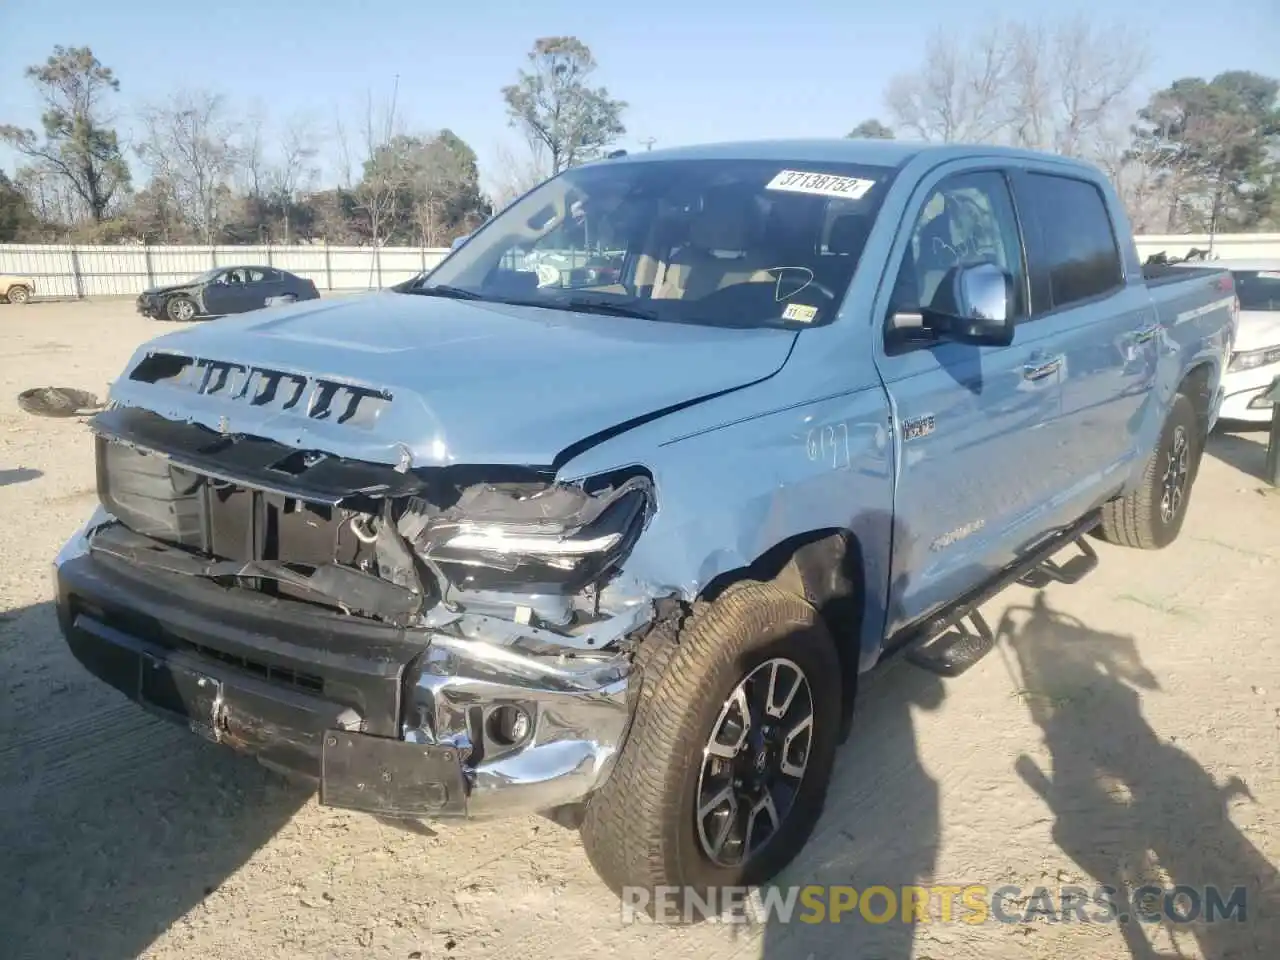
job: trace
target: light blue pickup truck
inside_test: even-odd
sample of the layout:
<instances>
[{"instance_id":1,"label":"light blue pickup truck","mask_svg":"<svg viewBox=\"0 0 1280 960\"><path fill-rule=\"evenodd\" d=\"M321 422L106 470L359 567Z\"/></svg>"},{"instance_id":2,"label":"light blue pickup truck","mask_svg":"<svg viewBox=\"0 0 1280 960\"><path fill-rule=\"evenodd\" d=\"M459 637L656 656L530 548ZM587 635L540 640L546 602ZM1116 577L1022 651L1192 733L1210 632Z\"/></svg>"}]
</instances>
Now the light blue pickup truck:
<instances>
[{"instance_id":1,"label":"light blue pickup truck","mask_svg":"<svg viewBox=\"0 0 1280 960\"><path fill-rule=\"evenodd\" d=\"M566 171L513 202L424 277L369 296L276 307L159 337L139 348L93 422L101 506L55 561L60 622L76 658L127 695L269 765L315 779L323 803L402 818L542 812L580 829L591 860L609 887L696 887L763 882L795 856L817 821L857 692L871 670L897 652L940 674L957 675L992 646L978 607L1012 582L1075 581L1097 562L1088 534L1136 548L1163 548L1179 535L1239 313L1230 273L1209 266L1144 277L1122 208L1094 167L1054 156L989 148L844 141L735 144L617 156Z\"/></svg>"}]
</instances>

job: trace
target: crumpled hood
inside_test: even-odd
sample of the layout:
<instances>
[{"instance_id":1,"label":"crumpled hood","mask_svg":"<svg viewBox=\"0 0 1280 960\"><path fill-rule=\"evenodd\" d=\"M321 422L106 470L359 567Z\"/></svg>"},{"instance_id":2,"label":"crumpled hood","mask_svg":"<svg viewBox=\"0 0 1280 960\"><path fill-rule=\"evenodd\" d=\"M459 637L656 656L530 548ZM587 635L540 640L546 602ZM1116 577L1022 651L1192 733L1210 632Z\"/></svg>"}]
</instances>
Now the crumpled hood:
<instances>
[{"instance_id":1,"label":"crumpled hood","mask_svg":"<svg viewBox=\"0 0 1280 960\"><path fill-rule=\"evenodd\" d=\"M385 292L268 308L161 336L141 346L111 390L111 400L229 433L264 437L284 444L372 462L422 466L469 463L550 466L567 447L626 422L768 378L784 365L797 333L778 329L725 329ZM154 352L197 360L175 375L176 363L138 365ZM298 399L290 405L285 388L266 388L283 374L289 389L298 384ZM360 396L381 391L360 410ZM197 361L214 362L211 373Z\"/></svg>"},{"instance_id":2,"label":"crumpled hood","mask_svg":"<svg viewBox=\"0 0 1280 960\"><path fill-rule=\"evenodd\" d=\"M1280 346L1280 312L1256 311L1242 311L1240 315L1239 327L1233 349L1242 352Z\"/></svg>"},{"instance_id":3,"label":"crumpled hood","mask_svg":"<svg viewBox=\"0 0 1280 960\"><path fill-rule=\"evenodd\" d=\"M151 287L142 291L142 295L147 296L155 296L177 291L194 289L199 283L188 282L184 283Z\"/></svg>"}]
</instances>

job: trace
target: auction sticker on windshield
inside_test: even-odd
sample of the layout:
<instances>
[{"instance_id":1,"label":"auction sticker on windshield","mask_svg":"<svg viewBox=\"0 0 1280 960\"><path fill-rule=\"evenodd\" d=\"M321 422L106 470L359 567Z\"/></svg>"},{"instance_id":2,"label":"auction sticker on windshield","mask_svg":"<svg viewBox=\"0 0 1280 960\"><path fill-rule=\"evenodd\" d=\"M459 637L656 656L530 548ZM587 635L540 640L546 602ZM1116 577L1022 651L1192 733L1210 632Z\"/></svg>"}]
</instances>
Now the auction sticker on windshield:
<instances>
[{"instance_id":1,"label":"auction sticker on windshield","mask_svg":"<svg viewBox=\"0 0 1280 960\"><path fill-rule=\"evenodd\" d=\"M856 200L862 198L876 181L838 175L790 170L782 170L766 185L766 189Z\"/></svg>"}]
</instances>

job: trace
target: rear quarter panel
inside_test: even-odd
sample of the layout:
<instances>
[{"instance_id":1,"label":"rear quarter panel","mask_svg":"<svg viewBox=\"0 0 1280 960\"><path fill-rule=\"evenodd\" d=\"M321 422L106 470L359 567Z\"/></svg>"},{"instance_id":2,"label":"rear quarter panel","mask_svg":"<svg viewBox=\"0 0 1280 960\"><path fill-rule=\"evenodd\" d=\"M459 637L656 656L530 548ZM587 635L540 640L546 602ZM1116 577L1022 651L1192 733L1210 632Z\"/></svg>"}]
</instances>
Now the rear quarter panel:
<instances>
[{"instance_id":1,"label":"rear quarter panel","mask_svg":"<svg viewBox=\"0 0 1280 960\"><path fill-rule=\"evenodd\" d=\"M1201 380L1207 397L1209 419L1205 426L1211 429L1216 414L1218 394L1234 334L1234 286L1230 272L1224 269L1200 268L1193 271L1174 271L1167 277L1151 283L1150 292L1162 330L1157 371L1157 387L1160 408L1167 410L1175 394L1194 376L1198 390ZM1151 431L1147 450L1153 448L1161 425L1157 423Z\"/></svg>"}]
</instances>

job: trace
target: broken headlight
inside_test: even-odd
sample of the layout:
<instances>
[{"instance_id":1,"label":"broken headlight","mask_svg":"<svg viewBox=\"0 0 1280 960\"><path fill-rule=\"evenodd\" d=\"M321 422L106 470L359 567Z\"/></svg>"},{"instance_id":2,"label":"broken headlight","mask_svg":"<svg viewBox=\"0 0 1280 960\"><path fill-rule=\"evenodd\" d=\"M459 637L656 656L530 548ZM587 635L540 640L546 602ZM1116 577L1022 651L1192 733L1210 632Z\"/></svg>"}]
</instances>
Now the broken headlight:
<instances>
[{"instance_id":1,"label":"broken headlight","mask_svg":"<svg viewBox=\"0 0 1280 960\"><path fill-rule=\"evenodd\" d=\"M635 477L592 494L578 486L478 485L464 490L455 506L424 521L418 531L404 531L419 555L459 589L563 594L576 592L606 577L625 558L643 528L651 506L651 486L647 478Z\"/></svg>"}]
</instances>

